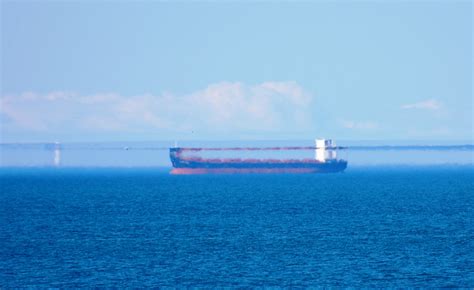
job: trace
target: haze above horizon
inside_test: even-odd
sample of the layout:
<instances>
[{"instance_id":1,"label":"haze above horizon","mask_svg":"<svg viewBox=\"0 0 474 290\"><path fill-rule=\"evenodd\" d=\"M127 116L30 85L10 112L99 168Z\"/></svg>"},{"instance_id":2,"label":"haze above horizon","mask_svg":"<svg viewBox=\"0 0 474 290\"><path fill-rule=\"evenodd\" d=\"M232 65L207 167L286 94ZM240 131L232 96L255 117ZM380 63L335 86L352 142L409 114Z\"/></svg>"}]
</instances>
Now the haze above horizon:
<instances>
[{"instance_id":1,"label":"haze above horizon","mask_svg":"<svg viewBox=\"0 0 474 290\"><path fill-rule=\"evenodd\" d=\"M341 140L391 140L395 141L414 140L423 143L473 140L472 51L472 5L471 1L403 2L228 3L110 2L67 2L1 1L1 58L0 143L19 142L85 142L159 140L306 140L318 136Z\"/></svg>"}]
</instances>

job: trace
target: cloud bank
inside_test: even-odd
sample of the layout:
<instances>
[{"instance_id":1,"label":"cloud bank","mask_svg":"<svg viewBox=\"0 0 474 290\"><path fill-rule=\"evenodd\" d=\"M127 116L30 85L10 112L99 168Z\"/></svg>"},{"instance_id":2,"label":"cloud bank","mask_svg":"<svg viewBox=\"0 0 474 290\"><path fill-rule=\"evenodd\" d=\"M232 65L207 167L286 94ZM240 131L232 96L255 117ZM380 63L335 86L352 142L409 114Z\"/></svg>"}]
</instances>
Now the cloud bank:
<instances>
[{"instance_id":1,"label":"cloud bank","mask_svg":"<svg viewBox=\"0 0 474 290\"><path fill-rule=\"evenodd\" d=\"M191 132L211 134L222 134L234 132L275 132L289 130L310 128L311 122L310 106L314 97L295 82L266 82L255 85L248 85L238 82L222 82L212 84L201 90L182 95L167 93L157 95L149 94L126 96L114 93L104 93L89 95L83 95L73 92L55 92L40 94L28 92L18 95L1 96L0 111L4 130L28 132L61 132L65 131L88 132L154 133L161 132Z\"/></svg>"}]
</instances>

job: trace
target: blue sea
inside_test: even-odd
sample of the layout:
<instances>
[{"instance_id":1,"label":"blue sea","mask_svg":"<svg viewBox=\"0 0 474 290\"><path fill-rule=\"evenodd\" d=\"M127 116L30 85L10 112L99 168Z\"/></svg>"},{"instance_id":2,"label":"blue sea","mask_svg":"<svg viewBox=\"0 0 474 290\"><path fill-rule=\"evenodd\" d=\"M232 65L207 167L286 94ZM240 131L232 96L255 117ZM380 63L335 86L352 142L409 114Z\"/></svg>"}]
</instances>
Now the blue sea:
<instances>
[{"instance_id":1,"label":"blue sea","mask_svg":"<svg viewBox=\"0 0 474 290\"><path fill-rule=\"evenodd\" d=\"M169 175L167 169L155 168L0 168L0 287L143 287L166 286L229 287L278 286L302 287L311 286L334 287L474 287L474 169L473 165L455 166L363 166L350 168L341 174L289 175L221 175L177 176Z\"/></svg>"}]
</instances>

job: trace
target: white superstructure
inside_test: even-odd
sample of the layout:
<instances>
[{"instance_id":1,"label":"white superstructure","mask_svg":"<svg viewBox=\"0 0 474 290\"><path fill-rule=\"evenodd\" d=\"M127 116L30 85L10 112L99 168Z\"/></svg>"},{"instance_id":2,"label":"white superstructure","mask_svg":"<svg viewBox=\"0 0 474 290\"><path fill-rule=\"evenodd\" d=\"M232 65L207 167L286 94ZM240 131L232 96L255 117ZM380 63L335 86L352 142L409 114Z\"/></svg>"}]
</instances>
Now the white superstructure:
<instances>
[{"instance_id":1,"label":"white superstructure","mask_svg":"<svg viewBox=\"0 0 474 290\"><path fill-rule=\"evenodd\" d=\"M315 159L321 162L325 162L329 160L333 160L337 158L337 154L335 149L336 145L331 139L316 139L315 142Z\"/></svg>"}]
</instances>

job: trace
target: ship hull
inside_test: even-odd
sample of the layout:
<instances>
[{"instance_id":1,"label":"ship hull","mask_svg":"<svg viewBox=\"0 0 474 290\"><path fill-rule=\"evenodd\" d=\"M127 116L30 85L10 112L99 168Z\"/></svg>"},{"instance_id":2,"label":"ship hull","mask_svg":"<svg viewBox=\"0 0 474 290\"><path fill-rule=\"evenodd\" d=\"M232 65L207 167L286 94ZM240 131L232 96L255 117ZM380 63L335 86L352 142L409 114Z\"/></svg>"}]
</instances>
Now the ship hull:
<instances>
[{"instance_id":1,"label":"ship hull","mask_svg":"<svg viewBox=\"0 0 474 290\"><path fill-rule=\"evenodd\" d=\"M309 173L329 173L340 172L346 169L347 165L347 161L334 159L326 162L321 162L313 159L293 160L281 160L269 159L265 160L247 159L219 159L185 158L180 155L183 149L177 148L170 148L170 159L174 168L172 169L171 174L261 174L284 174L288 173L292 174Z\"/></svg>"},{"instance_id":2,"label":"ship hull","mask_svg":"<svg viewBox=\"0 0 474 290\"><path fill-rule=\"evenodd\" d=\"M204 174L304 174L325 173L329 173L343 171L344 169L337 170L333 171L320 169L316 168L173 168L170 173L176 175L181 175Z\"/></svg>"}]
</instances>

